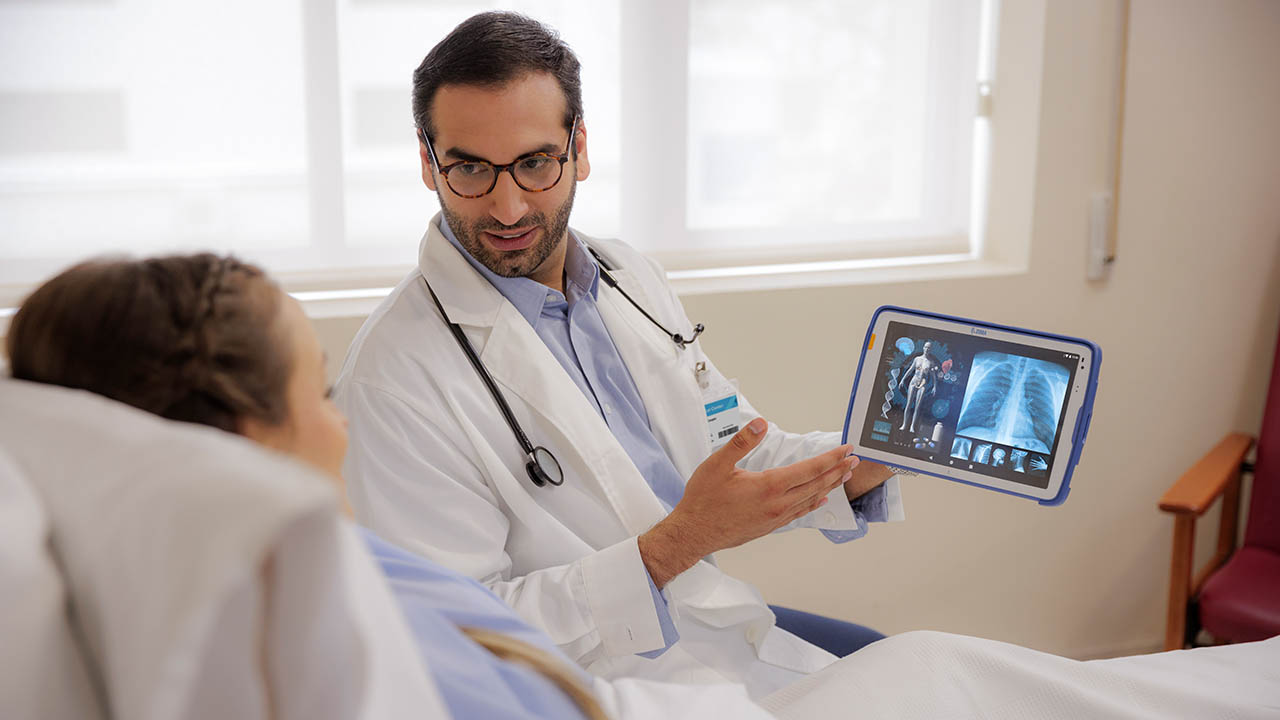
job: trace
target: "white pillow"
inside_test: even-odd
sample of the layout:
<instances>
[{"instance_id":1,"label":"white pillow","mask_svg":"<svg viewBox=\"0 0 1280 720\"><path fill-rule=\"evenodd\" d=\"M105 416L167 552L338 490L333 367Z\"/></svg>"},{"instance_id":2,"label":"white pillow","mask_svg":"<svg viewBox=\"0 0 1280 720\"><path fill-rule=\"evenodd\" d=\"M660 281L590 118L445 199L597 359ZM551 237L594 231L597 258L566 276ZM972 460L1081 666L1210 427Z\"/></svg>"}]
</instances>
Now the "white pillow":
<instances>
[{"instance_id":1,"label":"white pillow","mask_svg":"<svg viewBox=\"0 0 1280 720\"><path fill-rule=\"evenodd\" d=\"M75 637L66 590L49 546L49 525L37 497L10 457L0 447L0 623L0 634L5 648L0 653L0 708L10 718L77 718L94 719L104 717Z\"/></svg>"},{"instance_id":2,"label":"white pillow","mask_svg":"<svg viewBox=\"0 0 1280 720\"><path fill-rule=\"evenodd\" d=\"M397 709L421 718L446 716L385 585L336 512L332 488L322 478L290 460L216 429L168 421L91 394L12 380L0 380L0 445L33 486L46 512L71 599L82 625L90 667L99 671L111 715L143 720L212 717L344 718L381 715Z\"/></svg>"}]
</instances>

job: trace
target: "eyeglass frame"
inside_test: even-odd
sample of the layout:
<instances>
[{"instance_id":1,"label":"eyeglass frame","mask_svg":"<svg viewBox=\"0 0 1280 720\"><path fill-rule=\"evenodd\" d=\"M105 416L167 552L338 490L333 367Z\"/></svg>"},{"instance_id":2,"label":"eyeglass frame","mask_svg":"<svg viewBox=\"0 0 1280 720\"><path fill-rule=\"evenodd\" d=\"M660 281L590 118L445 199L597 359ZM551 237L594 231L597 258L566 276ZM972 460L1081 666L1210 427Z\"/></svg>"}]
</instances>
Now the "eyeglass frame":
<instances>
[{"instance_id":1,"label":"eyeglass frame","mask_svg":"<svg viewBox=\"0 0 1280 720\"><path fill-rule=\"evenodd\" d=\"M450 190L459 197L466 199L474 199L486 196L494 190L502 172L507 172L518 187L527 192L545 192L555 188L563 177L564 164L569 160L580 116L575 115L572 121L568 140L564 152L558 154L541 152L527 153L506 164L495 164L486 160L460 160L445 166L441 165L435 152L432 142L426 134L424 128L419 127L418 132L427 148L432 162ZM452 187L448 180L449 171L461 165L477 163L487 165L494 170L493 179L489 188L482 193L471 195L463 194ZM559 163L559 174L554 182L546 188L538 189L531 189L524 186L515 175L514 168L518 163L536 157L543 157L555 160Z\"/></svg>"}]
</instances>

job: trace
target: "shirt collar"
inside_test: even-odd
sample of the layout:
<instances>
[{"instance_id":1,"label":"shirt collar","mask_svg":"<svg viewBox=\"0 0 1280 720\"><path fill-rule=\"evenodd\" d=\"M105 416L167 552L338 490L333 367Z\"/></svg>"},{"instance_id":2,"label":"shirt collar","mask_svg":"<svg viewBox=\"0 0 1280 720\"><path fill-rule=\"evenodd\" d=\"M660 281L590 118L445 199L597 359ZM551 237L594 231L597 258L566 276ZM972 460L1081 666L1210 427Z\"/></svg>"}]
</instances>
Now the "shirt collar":
<instances>
[{"instance_id":1,"label":"shirt collar","mask_svg":"<svg viewBox=\"0 0 1280 720\"><path fill-rule=\"evenodd\" d=\"M442 235L465 257L469 263L503 295L532 326L536 326L549 295L561 297L565 296L532 279L525 277L504 277L496 274L473 257L460 243L442 213L439 225ZM589 294L594 301L598 296L599 268L592 258L585 244L569 229L565 266L566 289L571 305L581 294Z\"/></svg>"}]
</instances>

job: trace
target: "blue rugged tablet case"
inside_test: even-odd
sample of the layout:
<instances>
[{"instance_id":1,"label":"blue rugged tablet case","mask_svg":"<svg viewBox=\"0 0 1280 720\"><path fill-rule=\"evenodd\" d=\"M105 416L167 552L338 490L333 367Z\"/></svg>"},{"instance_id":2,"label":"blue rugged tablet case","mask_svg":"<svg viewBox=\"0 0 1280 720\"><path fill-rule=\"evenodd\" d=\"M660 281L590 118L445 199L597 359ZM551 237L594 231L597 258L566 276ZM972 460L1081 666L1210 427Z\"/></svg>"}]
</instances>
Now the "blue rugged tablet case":
<instances>
[{"instance_id":1,"label":"blue rugged tablet case","mask_svg":"<svg viewBox=\"0 0 1280 720\"><path fill-rule=\"evenodd\" d=\"M1081 344L1090 348L1093 356L1084 398L1072 434L1072 450L1059 492L1055 497L1047 500L1021 493L991 487L966 480L950 477L918 467L913 467L877 460L873 461L912 472L924 474L985 489L1034 500L1042 505L1055 506L1064 503L1070 488L1070 482L1084 444L1092 414L1102 360L1101 346L1082 338L1025 329L896 306L885 305L878 308L871 318L862 346L862 350L852 388L842 436L842 443L847 443L858 381L867 356L873 330L881 313L887 311L896 311L916 316L954 322Z\"/></svg>"}]
</instances>

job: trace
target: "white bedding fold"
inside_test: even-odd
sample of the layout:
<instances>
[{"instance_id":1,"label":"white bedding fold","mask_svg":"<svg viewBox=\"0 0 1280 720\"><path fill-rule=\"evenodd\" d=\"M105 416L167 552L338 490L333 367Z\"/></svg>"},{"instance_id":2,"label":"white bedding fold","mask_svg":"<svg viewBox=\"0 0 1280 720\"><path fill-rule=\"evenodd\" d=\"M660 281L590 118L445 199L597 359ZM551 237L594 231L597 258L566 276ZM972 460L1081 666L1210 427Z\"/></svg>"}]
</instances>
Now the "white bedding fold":
<instances>
[{"instance_id":1,"label":"white bedding fold","mask_svg":"<svg viewBox=\"0 0 1280 720\"><path fill-rule=\"evenodd\" d=\"M0 446L27 480L42 504L70 597L80 620L90 666L100 673L111 716L143 720L204 717L349 718L411 709L415 717L447 717L402 621L367 554L350 550L357 541L336 513L332 489L324 480L294 462L219 430L167 421L91 394L5 379L0 381ZM383 671L393 672L395 683L373 677Z\"/></svg>"},{"instance_id":2,"label":"white bedding fold","mask_svg":"<svg viewBox=\"0 0 1280 720\"><path fill-rule=\"evenodd\" d=\"M764 699L761 704L782 719L840 718L914 720L954 718L1069 720L1087 718L1164 720L1170 718L1263 720L1280 717L1280 638L1255 643L1082 662L995 641L921 630L894 636L878 642Z\"/></svg>"}]
</instances>

